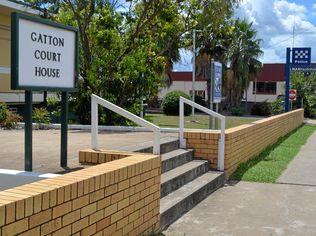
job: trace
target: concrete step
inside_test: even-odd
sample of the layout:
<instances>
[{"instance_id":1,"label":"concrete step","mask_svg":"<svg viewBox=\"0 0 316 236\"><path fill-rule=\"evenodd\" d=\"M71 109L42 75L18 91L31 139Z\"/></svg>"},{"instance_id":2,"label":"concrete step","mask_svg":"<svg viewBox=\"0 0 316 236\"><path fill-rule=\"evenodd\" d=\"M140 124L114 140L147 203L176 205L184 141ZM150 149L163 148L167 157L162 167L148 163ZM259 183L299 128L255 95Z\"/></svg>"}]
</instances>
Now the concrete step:
<instances>
[{"instance_id":1,"label":"concrete step","mask_svg":"<svg viewBox=\"0 0 316 236\"><path fill-rule=\"evenodd\" d=\"M191 181L209 170L209 165L208 161L200 160L194 160L173 169L162 174L161 177L161 198L167 195L173 191L179 188L185 184Z\"/></svg>"},{"instance_id":2,"label":"concrete step","mask_svg":"<svg viewBox=\"0 0 316 236\"><path fill-rule=\"evenodd\" d=\"M163 137L165 138L161 138L160 145L160 153L162 154L173 151L174 150L179 149L179 139L175 137ZM120 148L120 150L125 151L139 152L146 153L152 153L153 151L153 142L151 141L148 142L132 146L129 146Z\"/></svg>"},{"instance_id":3,"label":"concrete step","mask_svg":"<svg viewBox=\"0 0 316 236\"><path fill-rule=\"evenodd\" d=\"M186 184L177 190L162 198L160 202L160 224L162 230L166 229L169 225L175 221L195 206L213 192L224 185L225 180L224 173L215 171L209 171L201 176Z\"/></svg>"},{"instance_id":4,"label":"concrete step","mask_svg":"<svg viewBox=\"0 0 316 236\"><path fill-rule=\"evenodd\" d=\"M190 150L178 149L161 155L162 167L162 173L164 173L168 171L184 164L193 160L193 150Z\"/></svg>"}]
</instances>

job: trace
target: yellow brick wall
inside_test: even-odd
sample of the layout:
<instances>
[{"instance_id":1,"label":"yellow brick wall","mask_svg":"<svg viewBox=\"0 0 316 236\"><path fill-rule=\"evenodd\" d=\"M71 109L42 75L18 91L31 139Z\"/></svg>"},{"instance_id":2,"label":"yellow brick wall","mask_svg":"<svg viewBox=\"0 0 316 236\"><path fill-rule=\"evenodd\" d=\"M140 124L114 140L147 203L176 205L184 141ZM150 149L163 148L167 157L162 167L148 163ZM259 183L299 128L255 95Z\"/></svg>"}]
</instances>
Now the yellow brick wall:
<instances>
[{"instance_id":1,"label":"yellow brick wall","mask_svg":"<svg viewBox=\"0 0 316 236\"><path fill-rule=\"evenodd\" d=\"M298 127L303 123L304 117L304 113L303 108L290 112L260 120L254 122L225 130L225 168L226 176L230 176L235 171L239 164L260 153L268 146L276 142L280 137L284 136ZM195 151L195 158L209 160L212 168L217 169L218 147L218 141L220 137L220 133L218 131L198 130L193 131L187 131L184 135L187 144L187 148L194 149Z\"/></svg>"},{"instance_id":2,"label":"yellow brick wall","mask_svg":"<svg viewBox=\"0 0 316 236\"><path fill-rule=\"evenodd\" d=\"M92 149L88 149L84 150L80 150L79 153L79 162L82 164L98 164L110 162L116 160L127 157L133 155L132 153L128 152L117 151L101 150L96 151Z\"/></svg>"},{"instance_id":3,"label":"yellow brick wall","mask_svg":"<svg viewBox=\"0 0 316 236\"><path fill-rule=\"evenodd\" d=\"M124 158L107 163L97 165L61 176L32 183L0 192L0 236L13 235L88 235L137 235L150 232L159 227L160 181L161 161L159 156L134 154Z\"/></svg>"}]
</instances>

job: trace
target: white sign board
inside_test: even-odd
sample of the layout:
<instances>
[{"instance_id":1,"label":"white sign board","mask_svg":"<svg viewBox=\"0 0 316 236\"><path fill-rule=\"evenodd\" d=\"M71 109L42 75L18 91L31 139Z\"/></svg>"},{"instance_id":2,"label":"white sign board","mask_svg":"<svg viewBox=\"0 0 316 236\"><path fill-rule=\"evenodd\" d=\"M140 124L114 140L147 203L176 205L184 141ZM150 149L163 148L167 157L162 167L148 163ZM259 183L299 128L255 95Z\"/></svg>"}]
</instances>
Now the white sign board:
<instances>
[{"instance_id":1,"label":"white sign board","mask_svg":"<svg viewBox=\"0 0 316 236\"><path fill-rule=\"evenodd\" d=\"M11 67L12 73L12 85L13 89L37 90L58 91L69 91L74 90L77 73L77 30L71 27L65 26L50 21L15 13L12 17L13 22L12 35L13 42L12 48L13 66Z\"/></svg>"}]
</instances>

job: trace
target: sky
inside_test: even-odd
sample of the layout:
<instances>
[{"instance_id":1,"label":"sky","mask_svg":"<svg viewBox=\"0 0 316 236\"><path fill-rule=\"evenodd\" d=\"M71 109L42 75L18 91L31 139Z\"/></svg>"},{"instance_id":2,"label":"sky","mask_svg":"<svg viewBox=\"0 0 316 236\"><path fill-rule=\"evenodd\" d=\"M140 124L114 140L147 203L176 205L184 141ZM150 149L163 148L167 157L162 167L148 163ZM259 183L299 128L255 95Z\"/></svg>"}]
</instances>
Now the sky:
<instances>
[{"instance_id":1,"label":"sky","mask_svg":"<svg viewBox=\"0 0 316 236\"><path fill-rule=\"evenodd\" d=\"M295 26L294 35L294 47L312 47L312 61L316 61L316 0L243 0L239 7L235 10L235 18L244 18L249 22L253 22L253 26L257 31L258 38L263 40L261 47L264 53L259 59L264 63L284 63L285 61L286 47L292 47L293 43L293 26ZM189 51L181 50L181 60L174 65L174 70L181 71L192 71L192 53Z\"/></svg>"}]
</instances>

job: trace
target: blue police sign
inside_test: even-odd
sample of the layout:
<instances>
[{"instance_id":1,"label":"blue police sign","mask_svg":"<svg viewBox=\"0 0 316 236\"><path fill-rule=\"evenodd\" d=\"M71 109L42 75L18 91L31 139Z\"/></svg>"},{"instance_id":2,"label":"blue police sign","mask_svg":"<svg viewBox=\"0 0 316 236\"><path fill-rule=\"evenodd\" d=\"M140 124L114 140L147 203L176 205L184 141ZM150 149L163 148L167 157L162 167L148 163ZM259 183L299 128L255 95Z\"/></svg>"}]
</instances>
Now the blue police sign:
<instances>
[{"instance_id":1,"label":"blue police sign","mask_svg":"<svg viewBox=\"0 0 316 236\"><path fill-rule=\"evenodd\" d=\"M222 98L222 64L218 62L213 62L213 85L213 89L212 93L213 97L212 99L213 103L220 103Z\"/></svg>"},{"instance_id":2,"label":"blue police sign","mask_svg":"<svg viewBox=\"0 0 316 236\"><path fill-rule=\"evenodd\" d=\"M304 48L292 48L292 66L296 66L309 65L311 62L311 48L307 48L308 47Z\"/></svg>"}]
</instances>

